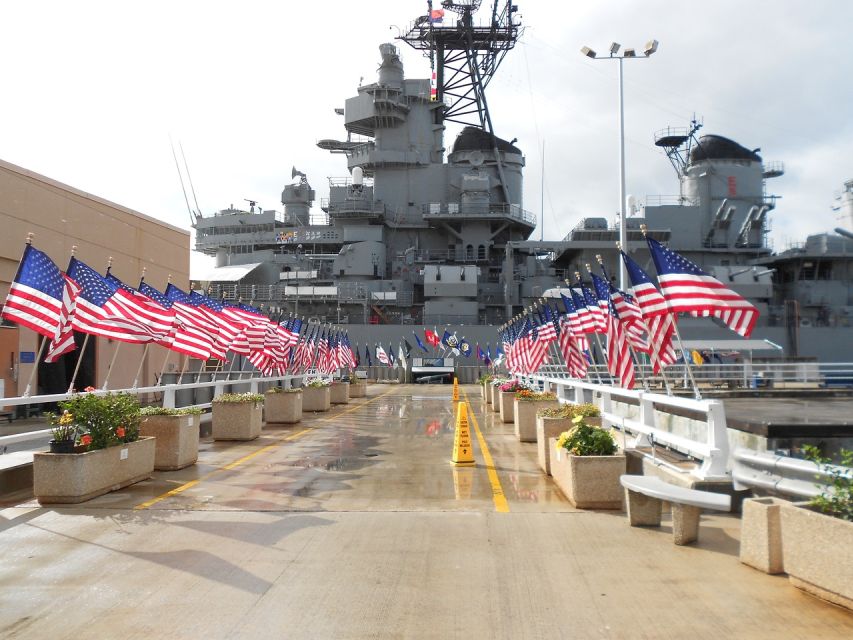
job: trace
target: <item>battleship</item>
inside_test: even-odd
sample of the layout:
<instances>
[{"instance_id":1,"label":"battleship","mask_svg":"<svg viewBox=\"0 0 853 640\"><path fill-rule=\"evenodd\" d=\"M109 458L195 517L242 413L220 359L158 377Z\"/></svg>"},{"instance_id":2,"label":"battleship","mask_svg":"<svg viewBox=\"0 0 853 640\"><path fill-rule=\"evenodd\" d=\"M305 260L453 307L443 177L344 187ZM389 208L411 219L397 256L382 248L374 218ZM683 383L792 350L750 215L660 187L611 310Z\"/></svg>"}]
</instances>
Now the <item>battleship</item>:
<instances>
[{"instance_id":1,"label":"battleship","mask_svg":"<svg viewBox=\"0 0 853 640\"><path fill-rule=\"evenodd\" d=\"M232 207L195 219L196 250L215 258L215 268L192 278L217 297L254 301L272 312L344 324L355 340L367 344L411 326L448 327L484 344L496 339L496 328L601 257L609 274L618 273L618 226L601 217L582 217L565 237L555 240L533 240L537 216L523 206L524 155L517 140L497 136L486 98L486 86L524 31L515 3L495 0L486 19L478 22L479 0L443 1L441 21L430 14L416 18L394 43L380 44L377 80L359 86L336 113L342 116L346 139L321 139L317 146L346 160L346 175L328 179L328 196L319 199L320 216L314 209L318 196L308 177L295 167L281 194L283 212L260 209L251 201L248 211ZM774 254L768 243L771 216L779 198L768 190L771 180L785 173L782 162L765 162L758 151L721 135L701 134L702 123L694 121L684 128L667 127L654 135L654 143L672 163L678 182L678 196L651 196L633 204L626 219L627 253L649 272L655 272L640 229L685 256L755 304L761 315L753 336L776 346L788 357L850 362L850 327L853 320L853 181L846 182L837 206L842 222L837 232L809 236L804 243ZM735 337L712 319L681 319L685 338L720 340ZM406 78L400 52L407 45L430 59L431 78ZM450 122L462 129L446 149L445 132Z\"/></svg>"}]
</instances>

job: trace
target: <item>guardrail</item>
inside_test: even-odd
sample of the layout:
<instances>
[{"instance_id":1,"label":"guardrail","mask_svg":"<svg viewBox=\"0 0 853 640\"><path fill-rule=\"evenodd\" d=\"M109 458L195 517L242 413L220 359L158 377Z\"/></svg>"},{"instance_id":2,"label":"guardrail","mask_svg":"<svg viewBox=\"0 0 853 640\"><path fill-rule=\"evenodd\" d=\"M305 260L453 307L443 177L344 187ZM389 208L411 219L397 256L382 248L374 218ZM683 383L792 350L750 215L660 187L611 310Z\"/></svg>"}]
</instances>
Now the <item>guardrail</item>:
<instances>
[{"instance_id":1,"label":"guardrail","mask_svg":"<svg viewBox=\"0 0 853 640\"><path fill-rule=\"evenodd\" d=\"M799 498L810 499L824 492L832 480L832 472L837 473L848 479L853 479L853 469L835 465L818 466L815 462L747 449L737 449L733 455L732 477L735 489L756 489Z\"/></svg>"},{"instance_id":2,"label":"guardrail","mask_svg":"<svg viewBox=\"0 0 853 640\"><path fill-rule=\"evenodd\" d=\"M689 473L702 480L728 478L727 465L729 451L726 420L723 402L716 400L698 400L643 391L627 390L605 384L597 384L564 377L534 375L518 377L524 382L555 390L560 401L579 403L592 402L600 407L603 426L615 427L633 438L629 443L626 437L625 445L637 448L662 445L702 462L700 466ZM654 454L644 454L647 458L654 458Z\"/></svg>"}]
</instances>

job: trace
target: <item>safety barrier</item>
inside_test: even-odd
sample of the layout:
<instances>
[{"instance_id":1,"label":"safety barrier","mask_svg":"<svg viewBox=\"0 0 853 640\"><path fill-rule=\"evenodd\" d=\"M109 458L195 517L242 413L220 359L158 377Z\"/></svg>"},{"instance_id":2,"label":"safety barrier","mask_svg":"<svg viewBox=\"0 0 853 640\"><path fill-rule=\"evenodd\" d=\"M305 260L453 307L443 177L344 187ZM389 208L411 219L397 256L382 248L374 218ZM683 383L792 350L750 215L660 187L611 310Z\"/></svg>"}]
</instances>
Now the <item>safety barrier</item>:
<instances>
[{"instance_id":1,"label":"safety barrier","mask_svg":"<svg viewBox=\"0 0 853 640\"><path fill-rule=\"evenodd\" d=\"M661 445L702 462L699 466L689 473L700 479L705 480L729 478L727 464L729 451L726 419L723 403L718 400L701 400L634 390L626 390L605 384L596 384L569 378L534 375L518 377L524 382L555 391L561 402L594 403L601 409L603 426L618 428L626 435L625 445L632 447L652 447ZM655 453L644 455L653 459Z\"/></svg>"},{"instance_id":2,"label":"safety barrier","mask_svg":"<svg viewBox=\"0 0 853 640\"><path fill-rule=\"evenodd\" d=\"M820 466L810 461L742 448L734 451L732 477L736 489L756 489L795 498L809 499L823 493L832 479L832 474L837 473L848 479L853 479L853 469L835 465Z\"/></svg>"}]
</instances>

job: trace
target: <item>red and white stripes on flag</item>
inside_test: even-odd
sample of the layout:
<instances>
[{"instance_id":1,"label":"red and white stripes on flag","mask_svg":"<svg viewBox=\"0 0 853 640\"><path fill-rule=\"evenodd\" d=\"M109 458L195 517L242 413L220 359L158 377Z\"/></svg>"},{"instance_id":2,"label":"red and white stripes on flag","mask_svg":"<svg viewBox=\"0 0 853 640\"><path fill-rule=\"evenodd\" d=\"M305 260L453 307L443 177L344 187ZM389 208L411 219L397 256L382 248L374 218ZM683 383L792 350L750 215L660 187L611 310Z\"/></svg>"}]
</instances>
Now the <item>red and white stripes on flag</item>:
<instances>
[{"instance_id":1,"label":"red and white stripes on flag","mask_svg":"<svg viewBox=\"0 0 853 640\"><path fill-rule=\"evenodd\" d=\"M657 270L662 294L673 312L688 312L697 316L713 316L722 320L727 326L740 335L749 337L759 316L757 308L742 297L705 272L695 264L651 238L646 239Z\"/></svg>"},{"instance_id":2,"label":"red and white stripes on flag","mask_svg":"<svg viewBox=\"0 0 853 640\"><path fill-rule=\"evenodd\" d=\"M588 363L582 352L578 339L573 333L570 320L567 316L563 316L560 321L560 331L558 341L559 346L568 370L571 376L575 378L582 379L586 377Z\"/></svg>"},{"instance_id":3,"label":"red and white stripes on flag","mask_svg":"<svg viewBox=\"0 0 853 640\"><path fill-rule=\"evenodd\" d=\"M65 282L63 291L62 306L56 331L50 343L44 362L53 363L61 356L74 350L76 346L71 320L80 290L79 286L66 275L63 275Z\"/></svg>"},{"instance_id":4,"label":"red and white stripes on flag","mask_svg":"<svg viewBox=\"0 0 853 640\"><path fill-rule=\"evenodd\" d=\"M635 375L634 366L626 338L619 320L612 312L608 314L607 349L607 365L610 375L618 379L621 387L628 389L634 389Z\"/></svg>"}]
</instances>

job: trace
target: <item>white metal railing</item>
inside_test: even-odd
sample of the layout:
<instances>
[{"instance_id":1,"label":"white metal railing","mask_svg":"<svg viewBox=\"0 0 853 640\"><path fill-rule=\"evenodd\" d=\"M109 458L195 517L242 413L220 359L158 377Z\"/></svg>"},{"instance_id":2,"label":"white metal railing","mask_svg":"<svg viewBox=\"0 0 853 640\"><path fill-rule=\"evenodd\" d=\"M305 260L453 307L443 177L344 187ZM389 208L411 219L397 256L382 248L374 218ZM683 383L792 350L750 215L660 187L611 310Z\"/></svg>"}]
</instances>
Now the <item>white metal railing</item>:
<instances>
[{"instance_id":1,"label":"white metal railing","mask_svg":"<svg viewBox=\"0 0 853 640\"><path fill-rule=\"evenodd\" d=\"M97 390L89 392L81 392L96 395L105 395L119 393L128 393L140 397L151 398L163 394L159 402L166 408L177 408L178 392L212 388L214 397L224 393L228 387L248 385L250 391L256 394L262 386L271 386L281 384L285 389L300 385L309 374L266 377L232 378L202 382L195 382L110 390ZM9 407L54 403L70 399L74 394L62 393L56 394L2 398L2 404ZM18 434L0 437L0 448L49 434L51 430L38 430ZM180 405L206 409L211 408L211 401Z\"/></svg>"},{"instance_id":2,"label":"white metal railing","mask_svg":"<svg viewBox=\"0 0 853 640\"><path fill-rule=\"evenodd\" d=\"M690 473L703 480L730 477L726 469L729 451L726 419L723 403L718 400L699 400L650 392L624 389L606 384L591 383L564 377L552 377L538 374L531 376L518 376L522 381L555 390L560 401L577 403L592 402L600 407L603 426L616 428L633 438L625 441L625 446L644 447L663 445L700 461L701 465Z\"/></svg>"},{"instance_id":3,"label":"white metal railing","mask_svg":"<svg viewBox=\"0 0 853 640\"><path fill-rule=\"evenodd\" d=\"M772 453L742 448L734 451L732 477L735 489L757 489L799 498L809 499L823 493L832 479L831 472L839 472L841 476L849 479L853 478L853 469L834 465L820 466L810 461L782 456Z\"/></svg>"}]
</instances>

